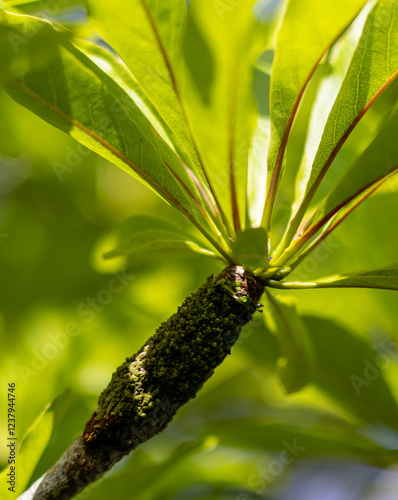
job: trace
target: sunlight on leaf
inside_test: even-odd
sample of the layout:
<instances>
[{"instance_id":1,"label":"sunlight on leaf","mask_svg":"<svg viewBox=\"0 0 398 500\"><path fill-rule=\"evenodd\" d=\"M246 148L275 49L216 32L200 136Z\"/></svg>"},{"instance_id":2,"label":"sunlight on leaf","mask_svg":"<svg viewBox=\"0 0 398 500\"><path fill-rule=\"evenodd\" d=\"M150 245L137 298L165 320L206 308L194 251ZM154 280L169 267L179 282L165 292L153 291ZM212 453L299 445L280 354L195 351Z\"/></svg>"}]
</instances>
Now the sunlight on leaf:
<instances>
[{"instance_id":1,"label":"sunlight on leaf","mask_svg":"<svg viewBox=\"0 0 398 500\"><path fill-rule=\"evenodd\" d=\"M214 258L215 254L211 250L203 248L196 242L187 240L179 234L161 230L148 230L133 235L126 241L121 243L114 249L108 252L104 256L105 259L111 259L113 258L127 255L145 253L149 251L163 251L171 250L175 251L182 250L186 250L196 252Z\"/></svg>"},{"instance_id":2,"label":"sunlight on leaf","mask_svg":"<svg viewBox=\"0 0 398 500\"><path fill-rule=\"evenodd\" d=\"M360 14L347 31L338 41L331 50L326 62L327 67L326 74L322 81L312 110L309 130L301 166L297 177L296 184L295 202L292 211L294 216L304 196L311 172L312 165L315 158L324 129L335 100L338 95L343 81L350 63L351 58L354 52L362 33L365 22L371 6L367 5Z\"/></svg>"},{"instance_id":3,"label":"sunlight on leaf","mask_svg":"<svg viewBox=\"0 0 398 500\"><path fill-rule=\"evenodd\" d=\"M132 256L154 251L164 252L169 250L178 251L191 251L214 258L216 257L213 251L205 246L205 242L193 236L187 231L163 218L146 215L135 215L124 221L113 233L112 237L108 237L105 242L105 246L101 241L100 246L104 259L114 259L115 257Z\"/></svg>"},{"instance_id":4,"label":"sunlight on leaf","mask_svg":"<svg viewBox=\"0 0 398 500\"><path fill-rule=\"evenodd\" d=\"M258 109L258 113L257 122L254 131L251 146L249 153L248 172L248 182L247 191L249 216L251 227L257 227L260 225L263 212L266 195L267 177L267 159L270 135L269 91L270 86L271 64L273 53L272 51L265 51L258 61L254 69L253 80L254 93Z\"/></svg>"},{"instance_id":5,"label":"sunlight on leaf","mask_svg":"<svg viewBox=\"0 0 398 500\"><path fill-rule=\"evenodd\" d=\"M256 123L257 112L253 94L249 92L252 82L252 74L255 61L265 47L267 40L268 26L257 21L252 9L255 0L245 0L225 11L221 11L219 5L212 0L192 0L188 10L188 24L184 44L184 56L187 68L188 78L183 95L189 121L192 127L193 135L215 194L230 224L236 233L245 228L247 210L246 201L248 166L248 158L252 134Z\"/></svg>"},{"instance_id":6,"label":"sunlight on leaf","mask_svg":"<svg viewBox=\"0 0 398 500\"><path fill-rule=\"evenodd\" d=\"M397 4L395 0L387 0L382 2L378 2L368 16L361 39L349 67L348 71L327 121L306 188L305 194L301 200L301 205L292 224L290 236L293 237L309 203L334 158L349 134L371 105L398 75L398 18L396 14Z\"/></svg>"},{"instance_id":7,"label":"sunlight on leaf","mask_svg":"<svg viewBox=\"0 0 398 500\"><path fill-rule=\"evenodd\" d=\"M190 176L173 151L162 139L145 116L123 89L91 60L69 42L59 48L57 57L50 62L45 69L26 74L22 79L15 75L8 76L6 89L15 100L33 111L51 124L66 132L90 149L106 158L148 186L190 218L194 222L202 219L203 227L208 223L203 221L203 210L194 192L199 196ZM47 24L38 19L26 16L17 16L25 30L32 24L36 25ZM14 15L6 14L11 20Z\"/></svg>"},{"instance_id":8,"label":"sunlight on leaf","mask_svg":"<svg viewBox=\"0 0 398 500\"><path fill-rule=\"evenodd\" d=\"M0 83L6 72L10 70L22 77L24 75L33 71L42 69L57 56L58 48L62 42L66 41L70 37L66 33L55 31L50 23L29 18L29 23L26 23L23 17L3 11L0 3Z\"/></svg>"},{"instance_id":9,"label":"sunlight on leaf","mask_svg":"<svg viewBox=\"0 0 398 500\"><path fill-rule=\"evenodd\" d=\"M398 105L393 111L388 119L384 121L382 128L374 140L363 153L354 163L342 178L339 183L329 194L320 205L305 228L305 232L303 236L303 240L308 239L308 236L316 232L341 209L344 209L349 202L355 201L355 207L364 199L373 186L377 186L382 180L387 178L393 174L398 168L398 142L397 138L398 122ZM354 199L359 196L358 200Z\"/></svg>"},{"instance_id":10,"label":"sunlight on leaf","mask_svg":"<svg viewBox=\"0 0 398 500\"><path fill-rule=\"evenodd\" d=\"M138 449L131 457L126 465L118 474L109 476L101 483L101 498L130 498L131 490L131 478L134 477L134 497L139 498L147 498L158 485L166 482L170 474L174 473L183 462L199 453L208 453L217 446L216 440L206 436L205 438L192 441L185 441L175 448L164 460L158 461L153 460L149 454L142 449Z\"/></svg>"},{"instance_id":11,"label":"sunlight on leaf","mask_svg":"<svg viewBox=\"0 0 398 500\"><path fill-rule=\"evenodd\" d=\"M181 104L180 90L181 62L180 51L186 23L187 9L185 0L171 0L167 2L158 2L154 0L139 0L132 2L128 0L119 1L116 9L108 0L86 0L89 22L98 33L121 57L144 92L149 100L185 150L186 158L191 169L203 176Z\"/></svg>"},{"instance_id":12,"label":"sunlight on leaf","mask_svg":"<svg viewBox=\"0 0 398 500\"><path fill-rule=\"evenodd\" d=\"M268 161L268 198L263 220L264 227L269 228L272 212L281 175L285 149L289 134L297 108L305 88L316 66L326 52L357 15L367 1L361 0L328 0L320 2L316 0L290 0L282 25L279 31L271 80L270 108L271 120L271 140Z\"/></svg>"},{"instance_id":13,"label":"sunlight on leaf","mask_svg":"<svg viewBox=\"0 0 398 500\"><path fill-rule=\"evenodd\" d=\"M398 267L394 268L376 269L360 273L340 275L338 275L320 280L315 282L316 288L344 288L348 287L359 288L375 288L393 290L398 290Z\"/></svg>"}]
</instances>

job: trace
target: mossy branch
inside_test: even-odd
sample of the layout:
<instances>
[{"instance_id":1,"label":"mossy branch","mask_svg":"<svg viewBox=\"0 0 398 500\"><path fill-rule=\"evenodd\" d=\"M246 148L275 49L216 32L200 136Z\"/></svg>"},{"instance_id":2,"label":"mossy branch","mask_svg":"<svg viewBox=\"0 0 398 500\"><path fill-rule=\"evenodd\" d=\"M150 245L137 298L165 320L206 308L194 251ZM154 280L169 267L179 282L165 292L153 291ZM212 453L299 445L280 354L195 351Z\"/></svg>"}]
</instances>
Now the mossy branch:
<instances>
[{"instance_id":1,"label":"mossy branch","mask_svg":"<svg viewBox=\"0 0 398 500\"><path fill-rule=\"evenodd\" d=\"M68 449L54 466L35 484L30 496L33 500L68 499L98 479L118 461L141 444L164 429L172 419L179 408L195 396L204 383L230 352L240 333L242 326L251 320L264 289L260 281L240 266L229 266L217 276L211 276L201 288L185 300L176 313L163 323L141 349L117 368L108 386L99 397L98 407L87 423L82 434Z\"/></svg>"}]
</instances>

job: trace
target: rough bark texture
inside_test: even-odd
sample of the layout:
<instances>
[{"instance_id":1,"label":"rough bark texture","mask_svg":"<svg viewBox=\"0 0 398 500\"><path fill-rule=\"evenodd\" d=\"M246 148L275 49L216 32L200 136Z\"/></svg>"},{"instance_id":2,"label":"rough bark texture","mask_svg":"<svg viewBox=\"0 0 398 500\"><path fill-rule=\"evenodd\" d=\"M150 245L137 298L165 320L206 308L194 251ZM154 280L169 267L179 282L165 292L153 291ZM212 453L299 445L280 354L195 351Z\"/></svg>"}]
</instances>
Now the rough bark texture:
<instances>
[{"instance_id":1,"label":"rough bark texture","mask_svg":"<svg viewBox=\"0 0 398 500\"><path fill-rule=\"evenodd\" d=\"M69 499L101 476L126 454L165 428L180 407L194 397L203 384L231 351L243 325L250 321L257 307L257 303L263 291L263 285L251 273L246 273L241 266L230 266L217 276L211 276L199 290L187 298L175 314L162 324L144 346L117 369L108 386L99 397L98 407L86 425L83 433L64 454L53 468L48 471L34 494L33 499Z\"/></svg>"}]
</instances>

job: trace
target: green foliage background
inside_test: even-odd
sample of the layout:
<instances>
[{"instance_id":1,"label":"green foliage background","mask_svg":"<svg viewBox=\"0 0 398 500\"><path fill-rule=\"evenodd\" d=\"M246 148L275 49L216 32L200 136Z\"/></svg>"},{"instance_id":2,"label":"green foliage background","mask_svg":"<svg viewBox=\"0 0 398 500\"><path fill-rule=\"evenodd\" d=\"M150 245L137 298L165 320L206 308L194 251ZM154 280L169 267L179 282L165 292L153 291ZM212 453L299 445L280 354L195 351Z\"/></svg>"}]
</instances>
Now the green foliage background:
<instances>
[{"instance_id":1,"label":"green foliage background","mask_svg":"<svg viewBox=\"0 0 398 500\"><path fill-rule=\"evenodd\" d=\"M0 433L6 435L6 384L16 382L18 437L22 436L49 401L68 387L72 389L71 401L34 473L33 480L42 475L83 428L114 368L136 351L161 322L168 318L187 295L200 286L209 274L221 271L222 265L205 257L187 252L154 252L136 256L128 262L127 275L133 277L120 293L112 293L109 304L101 304L102 290L108 290L112 273L122 271L126 262L103 263L98 254L99 243L117 223L134 214L159 214L181 226L188 222L135 180L20 107L2 92L0 96L0 237L0 341L1 345L0 384L1 404ZM356 397L347 396L352 374L363 377L365 358L373 362L378 352L370 350L380 342L397 342L398 307L395 292L357 289L352 290L312 290L289 292L296 300L300 315L332 319L352 334L349 341L312 319L313 330L317 332L315 380L300 392L286 396L276 373L277 348L274 339L264 330L261 313L245 330L230 356L194 400L181 410L168 429L121 463L99 487L93 486L89 499L106 499L113 495L123 499L210 498L266 498L283 494L301 461L342 460L388 467L397 460L392 450L379 448L373 443L387 443L386 448L397 448L398 413L391 401L398 400L398 357L392 357L383 372ZM298 271L311 273L311 279L331 274L384 266L395 262L398 245L396 222L398 217L397 182L392 180L353 213L331 236L330 252L317 259L311 258ZM326 180L325 191L339 179L343 168L370 143L383 112L395 103L398 87L394 83L364 118L342 150ZM287 180L278 198L276 220L286 215L286 206L292 195L294 161L300 156L311 94L309 89L299 114L288 150ZM260 473L284 448L284 440L306 447L297 460L267 483ZM52 360L45 356L40 369L34 362L60 332L66 346L54 348ZM90 316L80 314L90 297L96 299L100 309ZM76 322L80 333L74 336L64 335L68 324ZM55 161L70 168L60 179L55 170ZM8 453L4 444L0 448L0 465L5 467ZM379 424L382 413L391 424L389 429ZM368 449L364 444L363 436L370 440Z\"/></svg>"}]
</instances>

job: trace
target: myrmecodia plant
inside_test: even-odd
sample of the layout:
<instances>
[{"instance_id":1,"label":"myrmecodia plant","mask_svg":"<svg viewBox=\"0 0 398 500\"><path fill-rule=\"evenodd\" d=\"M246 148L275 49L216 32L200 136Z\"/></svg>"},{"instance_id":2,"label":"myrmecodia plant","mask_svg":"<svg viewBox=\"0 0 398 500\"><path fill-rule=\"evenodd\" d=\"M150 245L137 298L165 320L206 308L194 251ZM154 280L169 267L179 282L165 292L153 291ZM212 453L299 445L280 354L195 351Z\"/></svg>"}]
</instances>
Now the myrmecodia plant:
<instances>
[{"instance_id":1,"label":"myrmecodia plant","mask_svg":"<svg viewBox=\"0 0 398 500\"><path fill-rule=\"evenodd\" d=\"M276 28L269 18L271 2L192 0L187 8L186 1L120 0L115 4L104 0L86 0L89 23L119 56L100 45L72 37L65 30L39 18L0 10L1 76L5 89L19 103L146 184L180 212L198 229L198 237L187 239L182 232L150 227L123 235L108 257L123 255L165 240L220 260L228 266L219 276L209 278L135 355L118 368L99 400L98 406L81 435L34 488L34 498L69 498L99 477L124 455L165 427L180 406L192 398L230 350L242 326L252 318L264 288L293 289L347 287L398 289L398 268L384 268L307 283L287 278L361 202L398 170L398 107L390 111L372 142L343 174L342 179L317 206L312 202L323 179L352 130L373 103L394 80L398 70L398 25L395 0L366 1L362 0L290 0L282 6L283 14ZM281 236L272 218L285 168L288 139L305 89L318 78L303 159L299 168L290 217Z\"/></svg>"}]
</instances>

